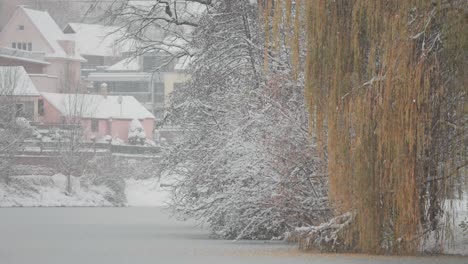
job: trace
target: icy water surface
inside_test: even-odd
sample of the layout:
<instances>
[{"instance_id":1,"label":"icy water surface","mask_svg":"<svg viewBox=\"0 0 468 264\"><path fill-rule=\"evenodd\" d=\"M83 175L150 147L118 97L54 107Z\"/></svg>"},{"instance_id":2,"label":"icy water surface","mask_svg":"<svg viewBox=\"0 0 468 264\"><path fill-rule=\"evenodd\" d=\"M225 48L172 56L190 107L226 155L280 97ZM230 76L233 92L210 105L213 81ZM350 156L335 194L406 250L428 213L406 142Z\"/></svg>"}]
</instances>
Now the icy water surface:
<instances>
[{"instance_id":1,"label":"icy water surface","mask_svg":"<svg viewBox=\"0 0 468 264\"><path fill-rule=\"evenodd\" d=\"M468 258L454 257L426 257L422 258L410 257L399 258L387 257L373 257L357 255L324 255L308 254L297 251L294 246L276 242L238 242L214 240L209 238L209 233L188 223L181 223L169 218L166 212L158 208L0 208L0 264L40 263L49 264L57 263L64 264L72 263L83 264L118 264L170 263L174 264L183 263L205 264L216 263L226 264L231 263L283 263L287 264L312 263L322 264L333 263L449 263L468 263Z\"/></svg>"}]
</instances>

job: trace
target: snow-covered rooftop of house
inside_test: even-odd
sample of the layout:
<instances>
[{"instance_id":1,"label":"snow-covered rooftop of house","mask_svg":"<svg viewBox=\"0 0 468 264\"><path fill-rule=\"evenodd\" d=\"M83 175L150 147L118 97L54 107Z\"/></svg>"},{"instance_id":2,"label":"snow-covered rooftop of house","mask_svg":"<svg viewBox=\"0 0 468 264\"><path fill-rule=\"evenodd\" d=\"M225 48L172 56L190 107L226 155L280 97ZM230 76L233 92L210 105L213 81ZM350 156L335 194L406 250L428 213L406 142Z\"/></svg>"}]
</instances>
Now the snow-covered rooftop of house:
<instances>
[{"instance_id":1,"label":"snow-covered rooftop of house","mask_svg":"<svg viewBox=\"0 0 468 264\"><path fill-rule=\"evenodd\" d=\"M0 66L0 96L4 95L25 96L40 96L39 92L31 80L25 69L21 66L12 67L8 66Z\"/></svg>"},{"instance_id":2,"label":"snow-covered rooftop of house","mask_svg":"<svg viewBox=\"0 0 468 264\"><path fill-rule=\"evenodd\" d=\"M134 57L126 58L106 68L106 72L143 72L143 66L141 62L141 56L137 56L139 57ZM183 56L175 60L176 61L175 65L173 69L178 71L185 70L188 66L192 59L188 56ZM96 73L92 73L93 76L99 76L107 74L98 72Z\"/></svg>"},{"instance_id":3,"label":"snow-covered rooftop of house","mask_svg":"<svg viewBox=\"0 0 468 264\"><path fill-rule=\"evenodd\" d=\"M76 51L74 56L69 56L62 47L59 43L60 40L69 40L71 36L66 36L48 13L48 12L30 9L20 5L20 7L30 19L35 26L44 37L54 52L46 54L46 57L54 57L74 59L76 60L85 61Z\"/></svg>"},{"instance_id":4,"label":"snow-covered rooftop of house","mask_svg":"<svg viewBox=\"0 0 468 264\"><path fill-rule=\"evenodd\" d=\"M134 41L128 40L119 41L125 35L125 31L115 26L107 26L96 24L69 23L64 30L65 32L71 29L75 33L76 39L76 46L79 53L83 55L96 56L104 56L108 57L113 56L120 56L124 52L131 52L134 48Z\"/></svg>"},{"instance_id":5,"label":"snow-covered rooftop of house","mask_svg":"<svg viewBox=\"0 0 468 264\"><path fill-rule=\"evenodd\" d=\"M139 60L138 56L137 58L130 57L132 58L126 58L106 68L107 71L140 71L142 70L142 66L140 62L139 64Z\"/></svg>"},{"instance_id":6,"label":"snow-covered rooftop of house","mask_svg":"<svg viewBox=\"0 0 468 264\"><path fill-rule=\"evenodd\" d=\"M94 94L70 94L48 93L42 93L43 97L60 112L63 116L77 116L85 118L111 119L138 119L155 118L153 114L150 112L132 96L107 96L107 98L102 95Z\"/></svg>"}]
</instances>

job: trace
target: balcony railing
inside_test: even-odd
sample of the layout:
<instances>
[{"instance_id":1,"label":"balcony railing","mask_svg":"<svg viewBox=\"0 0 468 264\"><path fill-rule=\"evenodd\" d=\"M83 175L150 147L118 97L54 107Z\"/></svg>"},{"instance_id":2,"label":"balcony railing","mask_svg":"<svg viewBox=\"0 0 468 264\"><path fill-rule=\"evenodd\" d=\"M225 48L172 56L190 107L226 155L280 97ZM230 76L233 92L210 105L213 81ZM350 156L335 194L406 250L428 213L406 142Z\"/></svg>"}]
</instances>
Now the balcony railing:
<instances>
[{"instance_id":1,"label":"balcony railing","mask_svg":"<svg viewBox=\"0 0 468 264\"><path fill-rule=\"evenodd\" d=\"M39 61L44 61L45 53L41 52L35 52L22 50L9 48L5 47L0 47L0 55L12 57L18 57L24 59Z\"/></svg>"}]
</instances>

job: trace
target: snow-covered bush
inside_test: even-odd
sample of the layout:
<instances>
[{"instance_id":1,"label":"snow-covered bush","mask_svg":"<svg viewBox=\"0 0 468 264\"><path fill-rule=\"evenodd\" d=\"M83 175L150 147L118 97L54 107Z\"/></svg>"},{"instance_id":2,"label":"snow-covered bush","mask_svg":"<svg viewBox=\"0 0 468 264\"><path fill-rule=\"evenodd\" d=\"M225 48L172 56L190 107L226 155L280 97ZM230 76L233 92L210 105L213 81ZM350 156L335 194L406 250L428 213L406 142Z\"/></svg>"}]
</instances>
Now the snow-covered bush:
<instances>
[{"instance_id":1,"label":"snow-covered bush","mask_svg":"<svg viewBox=\"0 0 468 264\"><path fill-rule=\"evenodd\" d=\"M126 203L125 188L125 179L124 181L125 170L120 162L116 161L116 159L111 155L106 156L97 156L92 160L88 164L88 169L84 175L81 179L82 184L86 186L93 185L101 185L105 186L111 190L112 192L106 194L106 200L110 201L113 205L118 206L122 206Z\"/></svg>"},{"instance_id":2,"label":"snow-covered bush","mask_svg":"<svg viewBox=\"0 0 468 264\"><path fill-rule=\"evenodd\" d=\"M34 130L30 123L26 118L22 117L17 117L15 123L16 121L16 127L24 133L29 136L30 134L31 136Z\"/></svg>"},{"instance_id":3,"label":"snow-covered bush","mask_svg":"<svg viewBox=\"0 0 468 264\"><path fill-rule=\"evenodd\" d=\"M468 235L468 219L465 219L465 220L461 222L460 226L464 232Z\"/></svg>"},{"instance_id":4,"label":"snow-covered bush","mask_svg":"<svg viewBox=\"0 0 468 264\"><path fill-rule=\"evenodd\" d=\"M146 134L144 129L142 125L138 119L133 119L130 125L128 135L128 142L131 144L139 144L143 145L145 142L146 138Z\"/></svg>"}]
</instances>

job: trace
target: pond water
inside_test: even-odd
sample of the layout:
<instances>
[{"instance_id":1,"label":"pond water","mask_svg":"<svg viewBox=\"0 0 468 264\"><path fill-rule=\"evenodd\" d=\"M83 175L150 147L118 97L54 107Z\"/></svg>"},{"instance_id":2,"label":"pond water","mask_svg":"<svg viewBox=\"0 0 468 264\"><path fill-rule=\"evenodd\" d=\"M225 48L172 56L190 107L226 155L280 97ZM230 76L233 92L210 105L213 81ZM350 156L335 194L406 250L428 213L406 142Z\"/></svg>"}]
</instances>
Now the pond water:
<instances>
[{"instance_id":1,"label":"pond water","mask_svg":"<svg viewBox=\"0 0 468 264\"><path fill-rule=\"evenodd\" d=\"M80 264L89 263L122 263L129 264L160 263L201 263L205 264L214 263L226 264L231 263L354 263L468 263L468 258L454 257L381 257L358 255L313 254L298 251L294 245L289 245L282 242L258 241L242 241L238 242L210 239L209 232L190 223L173 220L162 208L128 208L0 208L0 263L4 264L35 263L33 264L74 263Z\"/></svg>"}]
</instances>

